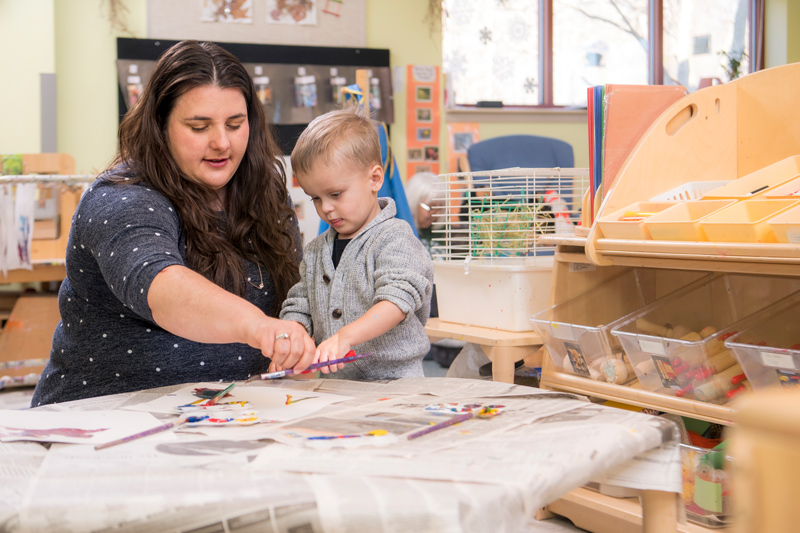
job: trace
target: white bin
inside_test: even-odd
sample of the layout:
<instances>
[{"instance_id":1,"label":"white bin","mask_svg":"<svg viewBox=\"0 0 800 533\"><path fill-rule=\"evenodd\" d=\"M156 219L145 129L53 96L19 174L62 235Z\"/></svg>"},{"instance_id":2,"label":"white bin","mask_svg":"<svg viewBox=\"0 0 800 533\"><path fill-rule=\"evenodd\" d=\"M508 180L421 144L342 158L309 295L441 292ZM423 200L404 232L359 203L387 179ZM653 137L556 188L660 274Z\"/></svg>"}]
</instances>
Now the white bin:
<instances>
[{"instance_id":1,"label":"white bin","mask_svg":"<svg viewBox=\"0 0 800 533\"><path fill-rule=\"evenodd\" d=\"M439 318L443 321L518 332L534 330L529 317L549 306L553 259L552 255L525 258L507 258L492 262L478 260L450 262L446 261L434 261L434 279L436 286L439 314Z\"/></svg>"}]
</instances>

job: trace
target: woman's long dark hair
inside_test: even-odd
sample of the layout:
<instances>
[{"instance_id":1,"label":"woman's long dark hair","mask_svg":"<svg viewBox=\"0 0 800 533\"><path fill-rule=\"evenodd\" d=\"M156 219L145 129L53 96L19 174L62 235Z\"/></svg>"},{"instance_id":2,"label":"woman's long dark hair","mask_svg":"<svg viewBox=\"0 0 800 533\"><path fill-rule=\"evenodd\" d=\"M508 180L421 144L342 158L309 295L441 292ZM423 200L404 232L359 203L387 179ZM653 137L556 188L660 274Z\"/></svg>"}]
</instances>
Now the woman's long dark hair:
<instances>
[{"instance_id":1,"label":"woman's long dark hair","mask_svg":"<svg viewBox=\"0 0 800 533\"><path fill-rule=\"evenodd\" d=\"M186 235L188 264L195 270L218 285L241 296L245 290L243 257L262 264L271 274L276 294L276 313L292 285L299 280L296 246L291 221L295 215L289 205L285 172L279 160L280 151L274 139L262 105L256 96L252 81L241 62L231 54L215 44L184 40L168 49L159 60L137 103L125 116L119 128L119 146L114 165L127 164L135 177L127 182L140 181L167 197L177 209ZM246 100L249 125L248 145L240 164L227 186L225 197L225 234L220 233L220 219L213 206L218 199L215 190L186 178L170 154L167 136L167 122L178 98L193 88L207 85L240 90Z\"/></svg>"}]
</instances>

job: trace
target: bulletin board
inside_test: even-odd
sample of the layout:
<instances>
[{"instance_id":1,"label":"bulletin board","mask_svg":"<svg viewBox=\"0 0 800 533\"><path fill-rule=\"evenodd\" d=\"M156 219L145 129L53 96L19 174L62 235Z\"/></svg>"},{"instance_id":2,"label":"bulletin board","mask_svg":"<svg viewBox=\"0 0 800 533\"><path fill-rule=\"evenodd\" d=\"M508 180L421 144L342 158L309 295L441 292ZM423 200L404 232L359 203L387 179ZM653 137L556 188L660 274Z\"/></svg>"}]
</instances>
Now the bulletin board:
<instances>
[{"instance_id":1,"label":"bulletin board","mask_svg":"<svg viewBox=\"0 0 800 533\"><path fill-rule=\"evenodd\" d=\"M307 7L303 17L298 20L292 6L300 4L299 0L148 0L148 38L176 40L191 39L212 41L269 44L358 47L366 47L366 0L304 0L302 4ZM234 10L247 9L247 20L219 17L209 17L207 7Z\"/></svg>"},{"instance_id":2,"label":"bulletin board","mask_svg":"<svg viewBox=\"0 0 800 533\"><path fill-rule=\"evenodd\" d=\"M394 112L389 49L270 45L266 44L215 42L239 58L252 76L268 117L274 126L279 144L285 154L289 154L306 125L317 116L339 107L338 87L355 83L355 73L358 68L371 70L372 87L380 107L373 110L375 119L388 124L394 122ZM147 82L161 54L179 41L148 39L117 38L118 101L120 121Z\"/></svg>"}]
</instances>

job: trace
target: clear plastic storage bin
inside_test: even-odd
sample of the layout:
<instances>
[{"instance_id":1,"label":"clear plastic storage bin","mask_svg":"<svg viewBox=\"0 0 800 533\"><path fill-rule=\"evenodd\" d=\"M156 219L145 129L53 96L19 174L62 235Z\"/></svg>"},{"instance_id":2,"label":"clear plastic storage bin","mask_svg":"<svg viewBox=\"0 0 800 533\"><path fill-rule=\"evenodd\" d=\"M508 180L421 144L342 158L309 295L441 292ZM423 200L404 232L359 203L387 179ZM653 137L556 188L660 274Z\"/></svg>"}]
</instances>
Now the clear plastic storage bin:
<instances>
[{"instance_id":1,"label":"clear plastic storage bin","mask_svg":"<svg viewBox=\"0 0 800 533\"><path fill-rule=\"evenodd\" d=\"M763 388L776 386L795 387L800 386L800 330L797 323L800 316L800 293L796 293L756 315L744 325L740 332L725 341L725 345L732 350L744 370L750 384L755 388Z\"/></svg>"},{"instance_id":2,"label":"clear plastic storage bin","mask_svg":"<svg viewBox=\"0 0 800 533\"><path fill-rule=\"evenodd\" d=\"M633 269L611 279L581 295L559 304L550 307L532 316L530 320L534 328L541 337L551 359L559 371L613 384L627 384L637 376L616 337L610 335L611 330L628 316L656 299L643 289L642 270ZM686 272L679 286L696 280L699 274Z\"/></svg>"},{"instance_id":3,"label":"clear plastic storage bin","mask_svg":"<svg viewBox=\"0 0 800 533\"><path fill-rule=\"evenodd\" d=\"M643 389L664 394L720 404L727 402L730 396L746 386L744 370L723 342L738 328L737 323L800 288L800 280L792 278L769 278L739 274L719 274L704 283L691 285L651 304L612 330L613 335L618 336L625 352L632 364Z\"/></svg>"},{"instance_id":4,"label":"clear plastic storage bin","mask_svg":"<svg viewBox=\"0 0 800 533\"><path fill-rule=\"evenodd\" d=\"M731 458L722 451L680 443L683 486L682 497L688 520L712 528L721 528L730 526L732 517L731 506L731 496L729 478Z\"/></svg>"}]
</instances>

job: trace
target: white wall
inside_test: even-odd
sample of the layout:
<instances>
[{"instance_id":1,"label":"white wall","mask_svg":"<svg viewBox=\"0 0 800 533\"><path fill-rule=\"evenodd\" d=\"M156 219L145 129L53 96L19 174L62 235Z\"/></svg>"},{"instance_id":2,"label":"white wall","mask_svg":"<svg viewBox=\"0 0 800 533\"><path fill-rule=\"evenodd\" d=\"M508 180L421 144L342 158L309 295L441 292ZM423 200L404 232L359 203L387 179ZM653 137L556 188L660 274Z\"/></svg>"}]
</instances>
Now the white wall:
<instances>
[{"instance_id":1,"label":"white wall","mask_svg":"<svg viewBox=\"0 0 800 533\"><path fill-rule=\"evenodd\" d=\"M56 72L54 52L54 0L0 0L0 153L37 153L41 151L41 106L40 73L51 74Z\"/></svg>"}]
</instances>

